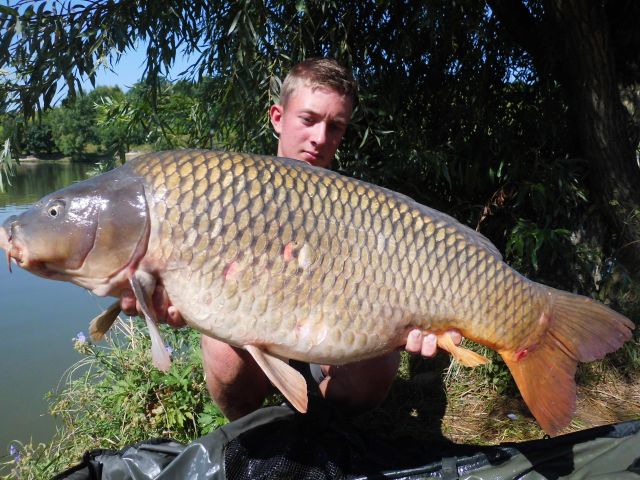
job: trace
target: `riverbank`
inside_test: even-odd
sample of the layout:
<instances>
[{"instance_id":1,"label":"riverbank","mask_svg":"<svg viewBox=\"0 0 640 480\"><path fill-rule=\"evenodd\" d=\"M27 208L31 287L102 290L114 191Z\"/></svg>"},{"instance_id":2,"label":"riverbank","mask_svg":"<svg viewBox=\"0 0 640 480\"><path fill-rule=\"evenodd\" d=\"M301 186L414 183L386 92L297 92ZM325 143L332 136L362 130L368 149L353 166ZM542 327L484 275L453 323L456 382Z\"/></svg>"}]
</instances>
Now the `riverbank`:
<instances>
[{"instance_id":1,"label":"riverbank","mask_svg":"<svg viewBox=\"0 0 640 480\"><path fill-rule=\"evenodd\" d=\"M63 381L60 388L51 399L51 411L61 422L61 427L50 443L15 445L16 454L4 467L13 469L14 478L47 478L80 461L84 451L99 448L119 449L128 444L155 437L169 437L186 443L226 423L206 392L199 355L199 334L191 329L174 330L162 325L163 336L172 350L173 365L167 374L162 374L152 367L149 354L150 344L144 323L139 320L120 320L107 338L106 343L95 345L79 334L75 343L76 349L85 356ZM545 434L531 416L520 397L510 386L510 379L505 378L495 381L484 368L468 369L451 362L449 356L441 353L435 360L423 360L403 354L402 367L389 396L382 406L356 418L354 423L367 434L388 439L412 438L417 442L449 441L458 444L487 445L544 438ZM636 373L625 360L630 351L620 351L601 361L582 366L579 370L578 402L576 416L562 434L601 425L640 418L640 384ZM279 403L283 400L277 395L270 403ZM631 345L622 350L638 347Z\"/></svg>"},{"instance_id":2,"label":"riverbank","mask_svg":"<svg viewBox=\"0 0 640 480\"><path fill-rule=\"evenodd\" d=\"M47 155L41 154L37 156L30 154L19 157L18 161L22 164L45 162L68 163L75 162L90 163L94 163L106 160L112 158L112 154L104 153L85 153L76 157L61 155L63 154L53 154ZM148 148L146 149L138 149L130 151L125 154L126 160L129 160L152 150Z\"/></svg>"}]
</instances>

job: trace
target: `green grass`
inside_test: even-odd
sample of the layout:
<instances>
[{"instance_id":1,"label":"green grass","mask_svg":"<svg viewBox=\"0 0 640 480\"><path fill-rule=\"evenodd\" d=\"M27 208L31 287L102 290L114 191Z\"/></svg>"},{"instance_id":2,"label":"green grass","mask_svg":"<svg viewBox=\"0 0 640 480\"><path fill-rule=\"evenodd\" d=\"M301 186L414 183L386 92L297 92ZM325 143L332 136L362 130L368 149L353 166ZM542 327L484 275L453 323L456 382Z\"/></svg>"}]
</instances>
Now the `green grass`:
<instances>
[{"instance_id":1,"label":"green grass","mask_svg":"<svg viewBox=\"0 0 640 480\"><path fill-rule=\"evenodd\" d=\"M226 422L210 399L203 380L199 344L199 334L191 329L173 330L167 327L163 328L163 337L172 350L172 367L166 375L152 367L150 356L150 344L143 321L135 320L117 321L105 342L96 345L83 338L75 338L75 348L85 357L67 371L58 390L49 396L51 414L58 419L61 426L48 444L14 444L13 455L6 457L2 472L10 478L29 479L49 478L81 460L84 451L99 448L118 449L147 438L163 436L186 442L203 435Z\"/></svg>"}]
</instances>

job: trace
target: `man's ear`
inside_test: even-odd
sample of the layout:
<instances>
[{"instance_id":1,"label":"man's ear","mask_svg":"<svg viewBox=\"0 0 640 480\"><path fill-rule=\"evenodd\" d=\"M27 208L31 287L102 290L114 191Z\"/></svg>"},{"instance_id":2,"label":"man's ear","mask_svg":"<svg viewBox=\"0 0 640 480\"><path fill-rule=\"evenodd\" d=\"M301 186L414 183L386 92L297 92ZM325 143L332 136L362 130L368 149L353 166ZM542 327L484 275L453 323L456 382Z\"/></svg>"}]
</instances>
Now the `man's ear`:
<instances>
[{"instance_id":1,"label":"man's ear","mask_svg":"<svg viewBox=\"0 0 640 480\"><path fill-rule=\"evenodd\" d=\"M281 133L282 123L283 110L283 106L279 104L273 104L270 108L269 112L270 120L275 132L279 135Z\"/></svg>"}]
</instances>

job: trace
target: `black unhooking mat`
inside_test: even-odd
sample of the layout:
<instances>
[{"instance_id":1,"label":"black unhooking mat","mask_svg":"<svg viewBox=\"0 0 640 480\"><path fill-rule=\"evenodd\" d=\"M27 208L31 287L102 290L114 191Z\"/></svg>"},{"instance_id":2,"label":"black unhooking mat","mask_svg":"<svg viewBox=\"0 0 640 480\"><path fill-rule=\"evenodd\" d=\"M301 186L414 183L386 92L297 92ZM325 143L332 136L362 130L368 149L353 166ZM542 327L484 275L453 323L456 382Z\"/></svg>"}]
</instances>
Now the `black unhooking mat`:
<instances>
[{"instance_id":1,"label":"black unhooking mat","mask_svg":"<svg viewBox=\"0 0 640 480\"><path fill-rule=\"evenodd\" d=\"M187 445L166 439L149 440L115 451L99 450L86 453L81 464L56 476L55 480L123 480L228 479L232 480L303 479L401 479L414 480L431 478L477 480L500 479L593 479L640 480L640 420L599 427L554 438L487 447L470 445L436 444L420 444L414 441L387 442L360 434L350 423L329 408L314 408L313 414L299 415L286 406L264 408L227 425Z\"/></svg>"}]
</instances>

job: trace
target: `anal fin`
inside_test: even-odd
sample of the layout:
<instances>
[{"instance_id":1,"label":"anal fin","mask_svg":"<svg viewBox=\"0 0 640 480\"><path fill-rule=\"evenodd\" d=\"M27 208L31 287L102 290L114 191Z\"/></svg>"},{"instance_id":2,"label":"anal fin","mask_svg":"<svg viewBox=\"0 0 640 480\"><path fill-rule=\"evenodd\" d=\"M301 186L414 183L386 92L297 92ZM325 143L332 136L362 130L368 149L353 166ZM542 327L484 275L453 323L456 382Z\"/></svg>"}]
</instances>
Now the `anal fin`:
<instances>
[{"instance_id":1,"label":"anal fin","mask_svg":"<svg viewBox=\"0 0 640 480\"><path fill-rule=\"evenodd\" d=\"M284 361L268 353L253 345L245 345L244 347L251 355L269 379L283 394L299 412L304 413L307 411L308 402L306 381L300 373Z\"/></svg>"},{"instance_id":2,"label":"anal fin","mask_svg":"<svg viewBox=\"0 0 640 480\"><path fill-rule=\"evenodd\" d=\"M576 386L574 378L577 362L571 355L567 354L564 345L551 335L548 335L545 341L531 348L519 352L507 351L499 352L509 369L527 406L545 432L551 435L556 434L569 423L575 411L576 399Z\"/></svg>"},{"instance_id":3,"label":"anal fin","mask_svg":"<svg viewBox=\"0 0 640 480\"><path fill-rule=\"evenodd\" d=\"M477 353L465 348L459 346L454 343L451 337L448 333L446 333L437 336L438 347L450 353L453 357L456 360L461 364L467 367L474 367L488 363L489 359Z\"/></svg>"}]
</instances>

